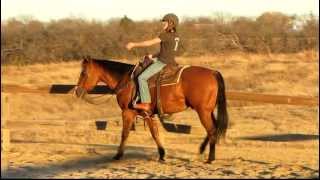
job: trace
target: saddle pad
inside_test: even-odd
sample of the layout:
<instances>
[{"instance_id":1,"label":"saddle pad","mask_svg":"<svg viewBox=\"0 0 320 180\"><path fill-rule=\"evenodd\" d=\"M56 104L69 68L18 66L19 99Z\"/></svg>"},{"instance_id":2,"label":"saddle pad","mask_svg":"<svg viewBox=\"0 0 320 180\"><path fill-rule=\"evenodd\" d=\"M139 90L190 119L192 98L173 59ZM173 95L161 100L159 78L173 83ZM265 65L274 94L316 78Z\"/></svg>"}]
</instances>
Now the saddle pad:
<instances>
[{"instance_id":1,"label":"saddle pad","mask_svg":"<svg viewBox=\"0 0 320 180\"><path fill-rule=\"evenodd\" d=\"M182 66L179 66L176 68L171 67L173 66L166 66L160 73L160 86L163 86L174 85L178 83L180 79L182 73L184 69L190 66L191 65L186 65ZM159 74L158 72L157 74L151 77L148 81L149 88L157 86L156 85L156 81Z\"/></svg>"}]
</instances>

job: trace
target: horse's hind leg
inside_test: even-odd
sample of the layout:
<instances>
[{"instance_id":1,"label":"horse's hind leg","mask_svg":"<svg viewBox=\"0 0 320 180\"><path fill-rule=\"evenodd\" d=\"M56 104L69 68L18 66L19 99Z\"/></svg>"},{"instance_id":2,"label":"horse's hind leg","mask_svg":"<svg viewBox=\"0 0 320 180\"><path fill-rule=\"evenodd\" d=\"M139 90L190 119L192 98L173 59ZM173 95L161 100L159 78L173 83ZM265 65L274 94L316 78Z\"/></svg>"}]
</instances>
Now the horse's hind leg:
<instances>
[{"instance_id":1,"label":"horse's hind leg","mask_svg":"<svg viewBox=\"0 0 320 180\"><path fill-rule=\"evenodd\" d=\"M201 144L199 148L199 153L202 154L204 153L202 152L204 152L207 145L209 141L209 137L207 136L206 136Z\"/></svg>"},{"instance_id":2,"label":"horse's hind leg","mask_svg":"<svg viewBox=\"0 0 320 180\"><path fill-rule=\"evenodd\" d=\"M199 148L199 156L200 154L199 158L202 159L203 159L203 152L204 152L207 145L209 141L209 137L207 136L206 136L201 144Z\"/></svg>"},{"instance_id":3,"label":"horse's hind leg","mask_svg":"<svg viewBox=\"0 0 320 180\"><path fill-rule=\"evenodd\" d=\"M130 130L132 126L136 116L136 112L131 110L123 110L122 114L123 124L121 140L120 146L119 146L117 154L113 157L113 159L118 160L123 156L125 143L129 135Z\"/></svg>"},{"instance_id":4,"label":"horse's hind leg","mask_svg":"<svg viewBox=\"0 0 320 180\"><path fill-rule=\"evenodd\" d=\"M158 126L157 124L152 118L148 117L147 116L146 120L150 130L151 134L157 145L159 154L160 158L159 156L159 161L166 161L164 160L165 152L165 151L160 140L159 135Z\"/></svg>"},{"instance_id":5,"label":"horse's hind leg","mask_svg":"<svg viewBox=\"0 0 320 180\"><path fill-rule=\"evenodd\" d=\"M215 122L212 115L212 111L208 109L200 109L198 110L197 110L200 120L207 132L207 136L204 140L200 147L200 153L203 153L204 150L209 141L210 145L210 147L209 156L207 162L207 163L211 163L211 161L215 160L215 150L216 138L215 133L216 135L216 130L214 122Z\"/></svg>"},{"instance_id":6,"label":"horse's hind leg","mask_svg":"<svg viewBox=\"0 0 320 180\"><path fill-rule=\"evenodd\" d=\"M215 160L215 148L217 139L216 130L217 130L216 127L215 122L216 122L213 115L211 114L213 113L210 113L212 118L210 118L213 123L212 131L211 131L210 135L208 133L208 136L210 136L210 147L209 157L207 163L212 163L210 162Z\"/></svg>"}]
</instances>

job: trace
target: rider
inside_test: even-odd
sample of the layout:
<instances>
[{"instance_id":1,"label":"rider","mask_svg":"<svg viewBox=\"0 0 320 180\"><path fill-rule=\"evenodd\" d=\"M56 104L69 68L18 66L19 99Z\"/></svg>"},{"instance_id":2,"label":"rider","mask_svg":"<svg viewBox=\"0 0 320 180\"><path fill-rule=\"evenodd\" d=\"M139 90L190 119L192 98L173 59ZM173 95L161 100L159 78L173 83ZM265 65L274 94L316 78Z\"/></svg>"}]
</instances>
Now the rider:
<instances>
[{"instance_id":1,"label":"rider","mask_svg":"<svg viewBox=\"0 0 320 180\"><path fill-rule=\"evenodd\" d=\"M161 20L163 27L164 32L161 32L159 36L153 39L145 41L139 42L129 42L126 46L127 49L130 50L135 47L145 47L153 45L160 43L160 51L153 55L148 55L149 58L153 60L153 63L144 70L142 74L138 77L139 89L140 94L141 98L141 104L135 104L133 108L147 111L151 111L151 99L148 84L148 79L158 72L168 64L171 65L178 65L175 61L175 57L179 44L179 37L177 33L177 28L179 21L178 17L174 13L169 13L164 16Z\"/></svg>"}]
</instances>

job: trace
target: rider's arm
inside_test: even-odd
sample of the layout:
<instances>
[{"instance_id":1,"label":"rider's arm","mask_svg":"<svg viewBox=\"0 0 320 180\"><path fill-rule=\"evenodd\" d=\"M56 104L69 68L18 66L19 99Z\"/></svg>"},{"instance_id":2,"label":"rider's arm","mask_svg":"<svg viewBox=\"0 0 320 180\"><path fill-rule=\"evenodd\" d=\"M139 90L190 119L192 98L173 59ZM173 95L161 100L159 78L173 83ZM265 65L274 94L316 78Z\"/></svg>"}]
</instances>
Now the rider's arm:
<instances>
[{"instance_id":1,"label":"rider's arm","mask_svg":"<svg viewBox=\"0 0 320 180\"><path fill-rule=\"evenodd\" d=\"M160 52L157 53L152 55L152 58L158 58L160 54Z\"/></svg>"},{"instance_id":2,"label":"rider's arm","mask_svg":"<svg viewBox=\"0 0 320 180\"><path fill-rule=\"evenodd\" d=\"M150 40L139 42L129 42L126 46L127 49L130 50L135 47L146 47L151 46L155 44L157 44L161 42L161 39L157 37L157 38L152 39Z\"/></svg>"}]
</instances>

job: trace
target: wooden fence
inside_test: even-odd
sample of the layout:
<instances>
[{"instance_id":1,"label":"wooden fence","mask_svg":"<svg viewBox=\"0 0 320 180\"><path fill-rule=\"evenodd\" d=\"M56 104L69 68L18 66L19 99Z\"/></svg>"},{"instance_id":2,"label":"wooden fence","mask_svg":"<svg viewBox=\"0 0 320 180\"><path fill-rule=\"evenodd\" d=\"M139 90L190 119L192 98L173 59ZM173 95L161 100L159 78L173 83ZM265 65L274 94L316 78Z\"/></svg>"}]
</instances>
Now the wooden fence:
<instances>
[{"instance_id":1,"label":"wooden fence","mask_svg":"<svg viewBox=\"0 0 320 180\"><path fill-rule=\"evenodd\" d=\"M318 97L294 96L279 95L263 94L247 92L226 91L227 100L248 101L265 103L280 104L296 105L313 106L318 106ZM16 85L4 84L1 88L1 92L8 93L32 93L49 94L47 93L54 94L67 94L71 92L75 85L63 85L57 84L38 87L29 87ZM97 85L93 90L88 93L93 94L101 94L109 93L113 92L105 86Z\"/></svg>"},{"instance_id":2,"label":"wooden fence","mask_svg":"<svg viewBox=\"0 0 320 180\"><path fill-rule=\"evenodd\" d=\"M8 94L23 93L49 94L70 94L75 85L64 85L58 84L42 86L39 87L25 86L6 84L1 84L1 93L6 93L1 98L4 102L1 110L6 116L3 117L1 126L2 136L2 149L1 153L5 153L3 155L4 158L8 158L8 154L10 146L10 131L8 127L9 114L8 105L9 101ZM253 93L246 92L226 91L227 100L246 101L258 102L262 103L283 104L293 105L314 106L319 106L318 97L300 97L280 95L276 95ZM97 86L88 94L99 94L112 93L112 91L105 86ZM8 159L4 159L2 166L1 164L2 173L6 173L8 169Z\"/></svg>"}]
</instances>

